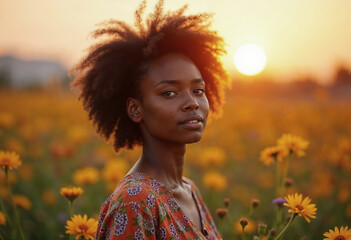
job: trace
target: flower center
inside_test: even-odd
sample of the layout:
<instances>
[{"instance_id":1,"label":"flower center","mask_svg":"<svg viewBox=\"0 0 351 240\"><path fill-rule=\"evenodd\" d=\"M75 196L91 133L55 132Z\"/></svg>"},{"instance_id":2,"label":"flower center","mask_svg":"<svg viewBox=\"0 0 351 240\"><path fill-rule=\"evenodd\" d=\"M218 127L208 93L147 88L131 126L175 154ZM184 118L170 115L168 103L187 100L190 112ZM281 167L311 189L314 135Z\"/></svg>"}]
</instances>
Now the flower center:
<instances>
[{"instance_id":1,"label":"flower center","mask_svg":"<svg viewBox=\"0 0 351 240\"><path fill-rule=\"evenodd\" d=\"M333 239L335 240L345 240L345 237L341 235L338 235L338 236Z\"/></svg>"},{"instance_id":2,"label":"flower center","mask_svg":"<svg viewBox=\"0 0 351 240\"><path fill-rule=\"evenodd\" d=\"M77 227L83 232L86 232L88 230L88 226L85 224L81 224Z\"/></svg>"},{"instance_id":3,"label":"flower center","mask_svg":"<svg viewBox=\"0 0 351 240\"><path fill-rule=\"evenodd\" d=\"M2 165L6 166L10 165L10 159L5 157L5 158L2 159Z\"/></svg>"},{"instance_id":4,"label":"flower center","mask_svg":"<svg viewBox=\"0 0 351 240\"><path fill-rule=\"evenodd\" d=\"M300 205L296 205L295 207L300 211L304 210L304 207Z\"/></svg>"},{"instance_id":5,"label":"flower center","mask_svg":"<svg viewBox=\"0 0 351 240\"><path fill-rule=\"evenodd\" d=\"M272 151L271 156L275 158L275 156L276 158L279 152L273 152Z\"/></svg>"}]
</instances>

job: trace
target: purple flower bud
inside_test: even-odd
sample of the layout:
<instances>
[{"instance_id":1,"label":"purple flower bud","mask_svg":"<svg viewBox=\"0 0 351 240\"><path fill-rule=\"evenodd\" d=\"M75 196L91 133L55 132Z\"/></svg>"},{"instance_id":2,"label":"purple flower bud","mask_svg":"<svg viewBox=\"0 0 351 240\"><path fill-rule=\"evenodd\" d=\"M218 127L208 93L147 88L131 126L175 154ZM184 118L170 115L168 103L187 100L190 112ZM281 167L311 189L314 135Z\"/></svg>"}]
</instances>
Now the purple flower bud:
<instances>
[{"instance_id":1,"label":"purple flower bud","mask_svg":"<svg viewBox=\"0 0 351 240\"><path fill-rule=\"evenodd\" d=\"M286 200L283 198L275 198L272 202L280 207L285 203L286 203Z\"/></svg>"},{"instance_id":2,"label":"purple flower bud","mask_svg":"<svg viewBox=\"0 0 351 240\"><path fill-rule=\"evenodd\" d=\"M63 212L60 212L57 217L58 221L61 223L65 223L69 218L68 214Z\"/></svg>"}]
</instances>

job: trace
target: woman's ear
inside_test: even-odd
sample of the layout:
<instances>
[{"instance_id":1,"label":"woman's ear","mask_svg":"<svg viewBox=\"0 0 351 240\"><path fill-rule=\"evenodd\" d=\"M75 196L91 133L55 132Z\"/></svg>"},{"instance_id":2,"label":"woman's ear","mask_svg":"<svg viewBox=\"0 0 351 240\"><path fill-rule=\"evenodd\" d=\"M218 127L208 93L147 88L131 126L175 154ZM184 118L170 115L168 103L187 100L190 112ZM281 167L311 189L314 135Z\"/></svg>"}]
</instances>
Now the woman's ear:
<instances>
[{"instance_id":1,"label":"woman's ear","mask_svg":"<svg viewBox=\"0 0 351 240\"><path fill-rule=\"evenodd\" d=\"M129 117L133 122L138 123L142 120L142 114L140 101L134 98L131 98L131 97L127 99L126 103L126 107L127 113Z\"/></svg>"}]
</instances>

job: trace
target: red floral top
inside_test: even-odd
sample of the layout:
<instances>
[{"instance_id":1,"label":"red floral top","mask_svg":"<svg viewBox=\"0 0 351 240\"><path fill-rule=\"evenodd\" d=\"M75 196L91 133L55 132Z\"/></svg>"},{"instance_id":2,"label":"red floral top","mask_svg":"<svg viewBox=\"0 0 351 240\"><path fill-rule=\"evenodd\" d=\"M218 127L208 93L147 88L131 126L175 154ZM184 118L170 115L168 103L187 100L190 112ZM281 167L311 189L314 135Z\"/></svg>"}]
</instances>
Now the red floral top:
<instances>
[{"instance_id":1,"label":"red floral top","mask_svg":"<svg viewBox=\"0 0 351 240\"><path fill-rule=\"evenodd\" d=\"M192 193L200 214L202 229L198 229L195 225L184 213L177 203L172 193L171 189L154 179L143 173L135 173L127 175L118 185L116 189L108 199L103 203L99 217L98 227L95 240L105 239L133 239L137 240L146 239L155 239L159 240L168 239L172 240L179 239L184 239L188 240L193 239L206 240L204 239L218 240L222 239L217 230L214 222L207 208L203 202L202 198L195 184L189 179L183 177L183 181L190 185Z\"/></svg>"}]
</instances>

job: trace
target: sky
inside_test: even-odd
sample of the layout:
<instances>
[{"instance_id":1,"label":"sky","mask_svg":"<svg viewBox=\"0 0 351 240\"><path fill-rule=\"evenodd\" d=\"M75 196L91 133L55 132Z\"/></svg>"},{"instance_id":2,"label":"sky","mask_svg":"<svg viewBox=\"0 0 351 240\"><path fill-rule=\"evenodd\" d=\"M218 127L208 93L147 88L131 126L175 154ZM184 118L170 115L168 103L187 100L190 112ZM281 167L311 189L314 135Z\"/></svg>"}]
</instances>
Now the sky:
<instances>
[{"instance_id":1,"label":"sky","mask_svg":"<svg viewBox=\"0 0 351 240\"><path fill-rule=\"evenodd\" d=\"M226 41L228 54L223 58L226 68L235 75L233 56L236 49L241 45L247 43L254 43L260 45L267 54L267 65L262 74L268 76L277 81L286 81L303 77L313 78L323 83L328 83L334 75L335 67L341 64L351 69L351 0L186 0L165 0L165 10L176 10L185 4L189 4L188 14L204 12L211 12L215 14L213 18L213 27ZM89 37L89 33L95 29L97 23L113 18L132 24L135 10L142 0L0 0L0 55L6 55L10 54L25 59L46 59L59 61L69 69L84 55L86 50L93 42ZM147 14L151 12L157 0L148 0Z\"/></svg>"}]
</instances>

